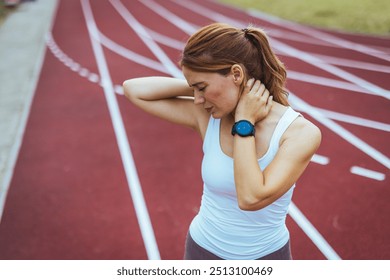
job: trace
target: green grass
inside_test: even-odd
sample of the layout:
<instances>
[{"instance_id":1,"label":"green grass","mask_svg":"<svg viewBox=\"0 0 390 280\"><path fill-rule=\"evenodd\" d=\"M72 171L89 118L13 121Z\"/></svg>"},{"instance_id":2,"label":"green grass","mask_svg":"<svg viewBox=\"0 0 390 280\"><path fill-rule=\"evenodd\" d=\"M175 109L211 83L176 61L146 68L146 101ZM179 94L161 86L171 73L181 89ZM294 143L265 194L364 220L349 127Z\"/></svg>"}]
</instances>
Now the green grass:
<instances>
[{"instance_id":1,"label":"green grass","mask_svg":"<svg viewBox=\"0 0 390 280\"><path fill-rule=\"evenodd\" d=\"M244 8L251 8L286 19L304 24L357 33L364 33L390 36L390 0L219 0L219 1L239 7Z\"/></svg>"},{"instance_id":2,"label":"green grass","mask_svg":"<svg viewBox=\"0 0 390 280\"><path fill-rule=\"evenodd\" d=\"M250 8L259 10L282 18L301 23L311 25L357 33L364 33L390 36L390 0L218 0L222 2L243 8ZM0 0L0 25L7 15L12 9L4 7L3 1Z\"/></svg>"}]
</instances>

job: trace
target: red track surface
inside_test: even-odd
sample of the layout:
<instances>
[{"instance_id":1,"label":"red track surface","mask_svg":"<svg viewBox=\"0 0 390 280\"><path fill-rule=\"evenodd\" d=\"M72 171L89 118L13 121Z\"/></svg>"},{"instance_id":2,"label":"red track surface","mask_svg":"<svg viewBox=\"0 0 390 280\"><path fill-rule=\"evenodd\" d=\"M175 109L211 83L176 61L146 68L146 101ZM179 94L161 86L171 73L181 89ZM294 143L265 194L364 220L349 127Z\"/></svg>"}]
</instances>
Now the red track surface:
<instances>
[{"instance_id":1,"label":"red track surface","mask_svg":"<svg viewBox=\"0 0 390 280\"><path fill-rule=\"evenodd\" d=\"M52 31L53 40L47 40L51 49L47 51L12 181L9 190L0 227L0 259L148 259L139 227L104 92L92 73L100 75L81 2L89 1L68 0L60 2ZM254 23L265 28L275 43L282 42L302 53L288 55L275 47L281 59L292 73L313 75L308 82L292 75L287 86L292 93L292 105L321 128L323 135L323 142L317 154L329 160L323 164L313 162L298 182L293 200L295 204L341 259L390 259L389 182L390 59L390 39L329 32L321 30L311 29L322 33L321 38L315 38L309 31L285 24L276 23L209 1L195 1L199 5L216 13L197 13L195 8L187 9L175 1L122 1L126 8L144 27L183 43L189 35L165 18L149 7L156 2L189 23L198 26L223 19L214 16L227 16L226 20L238 20L243 25ZM199 206L202 189L200 166L202 156L201 141L193 131L154 118L137 109L118 93L116 97L131 148L159 250L162 259L181 259L188 227ZM126 49L158 62L156 57L113 6L120 1L91 1L93 18L101 33ZM169 75L125 58L104 46L104 54L113 85L121 85L125 79L148 75ZM291 233L293 258L298 259L323 259L327 258L290 215L287 222ZM343 114L381 123L378 128L363 126L360 120L355 124L323 115L317 118L305 111L293 97L298 97L311 106ZM382 178L374 179L351 173L353 165L378 172ZM157 43L174 64L179 58L180 50ZM360 148L352 143L350 132L360 140L373 148L380 159L367 152L367 146ZM362 52L355 46L348 50L344 42L353 42L377 51L374 56L366 50ZM311 64L303 60L302 52L322 59ZM325 33L343 40L341 47L326 38ZM332 65L343 72L324 70L320 65ZM363 80L376 86L380 89L364 89ZM351 65L338 65L343 59L351 60ZM319 85L318 77L331 79ZM335 132L336 126L345 128L341 134ZM369 70L364 62L374 66L375 70ZM183 1L188 5L194 1ZM337 87L338 81L345 83Z\"/></svg>"}]
</instances>

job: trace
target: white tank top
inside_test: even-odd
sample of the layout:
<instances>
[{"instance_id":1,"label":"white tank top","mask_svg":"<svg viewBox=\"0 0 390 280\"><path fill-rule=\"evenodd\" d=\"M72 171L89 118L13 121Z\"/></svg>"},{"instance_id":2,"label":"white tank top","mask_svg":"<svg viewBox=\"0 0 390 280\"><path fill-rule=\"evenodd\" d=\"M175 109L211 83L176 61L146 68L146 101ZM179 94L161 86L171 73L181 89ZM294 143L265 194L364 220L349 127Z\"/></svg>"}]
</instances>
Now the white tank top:
<instances>
[{"instance_id":1,"label":"white tank top","mask_svg":"<svg viewBox=\"0 0 390 280\"><path fill-rule=\"evenodd\" d=\"M225 154L221 149L220 142L220 119L210 118L203 145L202 177L204 185L200 211L190 224L190 234L194 241L203 248L224 259L236 260L243 259L258 259L283 247L289 239L289 233L285 223L286 217L291 200L295 184L280 198L270 205L258 211L246 211L239 209L234 181L233 159ZM289 126L300 114L289 107L279 121L272 136L268 150L258 161L262 171L272 161L278 151L280 138Z\"/></svg>"}]
</instances>

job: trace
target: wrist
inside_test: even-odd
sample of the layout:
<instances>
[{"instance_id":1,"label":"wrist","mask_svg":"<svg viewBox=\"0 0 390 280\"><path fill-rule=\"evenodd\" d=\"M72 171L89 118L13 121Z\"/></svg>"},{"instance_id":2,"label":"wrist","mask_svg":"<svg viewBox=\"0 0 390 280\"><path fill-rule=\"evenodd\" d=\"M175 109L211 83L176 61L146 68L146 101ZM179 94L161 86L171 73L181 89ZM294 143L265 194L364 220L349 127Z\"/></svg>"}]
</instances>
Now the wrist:
<instances>
[{"instance_id":1,"label":"wrist","mask_svg":"<svg viewBox=\"0 0 390 280\"><path fill-rule=\"evenodd\" d=\"M245 119L242 119L238 121L232 126L232 130L231 133L233 136L237 134L238 135L242 137L253 136L255 136L255 128L254 124L250 121Z\"/></svg>"},{"instance_id":2,"label":"wrist","mask_svg":"<svg viewBox=\"0 0 390 280\"><path fill-rule=\"evenodd\" d=\"M253 126L255 123L255 122L254 118L248 117L250 116L240 115L235 115L235 122L237 122L243 120L249 121Z\"/></svg>"}]
</instances>

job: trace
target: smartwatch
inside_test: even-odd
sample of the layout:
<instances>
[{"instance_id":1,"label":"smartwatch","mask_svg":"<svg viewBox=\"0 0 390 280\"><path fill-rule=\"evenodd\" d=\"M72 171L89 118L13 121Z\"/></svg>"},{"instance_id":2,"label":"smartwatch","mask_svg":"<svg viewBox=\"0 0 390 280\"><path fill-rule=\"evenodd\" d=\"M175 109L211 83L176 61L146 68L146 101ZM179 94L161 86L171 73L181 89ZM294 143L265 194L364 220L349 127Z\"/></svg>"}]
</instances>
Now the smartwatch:
<instances>
[{"instance_id":1,"label":"smartwatch","mask_svg":"<svg viewBox=\"0 0 390 280\"><path fill-rule=\"evenodd\" d=\"M254 125L250 122L246 120L240 120L233 125L232 130L231 132L233 136L237 134L238 135L242 137L253 136L255 136L255 129Z\"/></svg>"}]
</instances>

